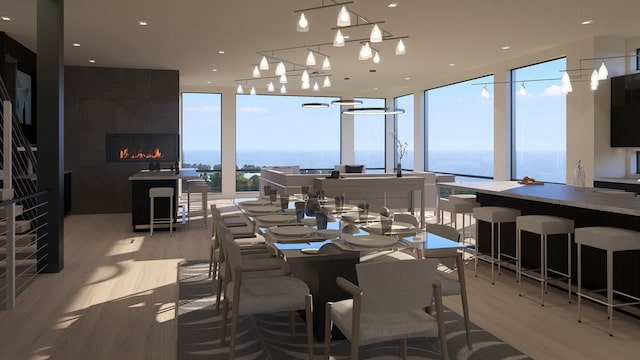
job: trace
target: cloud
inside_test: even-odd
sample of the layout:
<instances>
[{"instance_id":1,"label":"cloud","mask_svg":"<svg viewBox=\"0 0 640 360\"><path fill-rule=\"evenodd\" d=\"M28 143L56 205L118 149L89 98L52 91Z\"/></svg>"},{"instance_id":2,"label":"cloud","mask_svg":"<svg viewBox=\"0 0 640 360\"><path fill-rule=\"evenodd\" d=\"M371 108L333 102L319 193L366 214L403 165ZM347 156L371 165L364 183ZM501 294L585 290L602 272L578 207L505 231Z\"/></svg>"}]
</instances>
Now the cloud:
<instances>
[{"instance_id":1,"label":"cloud","mask_svg":"<svg viewBox=\"0 0 640 360\"><path fill-rule=\"evenodd\" d=\"M253 106L245 106L247 107L243 107L239 108L239 112L244 113L267 113L268 111L266 108Z\"/></svg>"},{"instance_id":2,"label":"cloud","mask_svg":"<svg viewBox=\"0 0 640 360\"><path fill-rule=\"evenodd\" d=\"M565 93L563 93L561 86L557 85L552 85L548 87L543 91L542 96L565 96Z\"/></svg>"},{"instance_id":3,"label":"cloud","mask_svg":"<svg viewBox=\"0 0 640 360\"><path fill-rule=\"evenodd\" d=\"M187 107L183 110L190 112L220 112L220 106L213 106L203 105L201 106Z\"/></svg>"}]
</instances>

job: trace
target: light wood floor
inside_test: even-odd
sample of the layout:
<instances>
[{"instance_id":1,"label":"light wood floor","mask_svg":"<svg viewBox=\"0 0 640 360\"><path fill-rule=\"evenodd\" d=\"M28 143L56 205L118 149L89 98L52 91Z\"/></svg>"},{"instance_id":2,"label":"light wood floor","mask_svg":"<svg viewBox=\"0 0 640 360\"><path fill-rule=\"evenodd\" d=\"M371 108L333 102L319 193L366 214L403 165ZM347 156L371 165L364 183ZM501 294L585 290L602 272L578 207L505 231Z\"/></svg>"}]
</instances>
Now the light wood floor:
<instances>
[{"instance_id":1,"label":"light wood floor","mask_svg":"<svg viewBox=\"0 0 640 360\"><path fill-rule=\"evenodd\" d=\"M169 236L168 232L158 232L151 238L145 233L131 233L131 214L106 214L102 215L73 215L65 218L65 270L57 274L43 274L17 298L17 309L0 311L0 359L175 359L177 330L174 309L177 296L176 276L178 263L186 259L207 259L209 249L209 231L198 221L192 223L190 228L183 227ZM565 293L552 288L543 309L538 302L538 288L534 282L525 282L526 296L518 297L514 274L508 271L499 276L495 285L490 285L488 267L482 264L478 278L473 277L473 266L469 264L466 268L472 321L535 359L633 359L640 353L640 320L624 318L615 322L615 337L609 337L606 331L606 313L602 307L586 306L582 324L578 324L576 302L568 305ZM444 299L447 306L459 312L458 297Z\"/></svg>"}]
</instances>

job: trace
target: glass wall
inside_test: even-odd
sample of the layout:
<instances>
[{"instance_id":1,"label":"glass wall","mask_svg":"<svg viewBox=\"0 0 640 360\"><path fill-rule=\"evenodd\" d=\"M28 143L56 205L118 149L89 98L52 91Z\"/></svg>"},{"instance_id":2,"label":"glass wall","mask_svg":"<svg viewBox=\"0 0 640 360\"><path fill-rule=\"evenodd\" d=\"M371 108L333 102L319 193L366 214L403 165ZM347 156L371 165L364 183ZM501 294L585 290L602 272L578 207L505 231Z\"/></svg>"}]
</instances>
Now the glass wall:
<instances>
[{"instance_id":1,"label":"glass wall","mask_svg":"<svg viewBox=\"0 0 640 360\"><path fill-rule=\"evenodd\" d=\"M209 183L210 191L215 192L221 192L221 95L210 93L192 93L184 92L182 96L182 167L189 168L196 168L201 171L202 175Z\"/></svg>"},{"instance_id":2,"label":"glass wall","mask_svg":"<svg viewBox=\"0 0 640 360\"><path fill-rule=\"evenodd\" d=\"M397 138L402 144L406 143L408 150L402 159L398 159L397 150L394 163L400 162L404 170L413 170L414 166L414 94L408 94L394 99L394 106L405 110L405 113L396 115L395 117L396 121L395 125L396 129Z\"/></svg>"},{"instance_id":3,"label":"glass wall","mask_svg":"<svg viewBox=\"0 0 640 360\"><path fill-rule=\"evenodd\" d=\"M425 158L426 162L425 167L429 171L454 174L462 176L482 177L493 178L493 139L494 107L492 85L472 85L482 83L493 83L495 78L491 75L425 91L426 134Z\"/></svg>"},{"instance_id":4,"label":"glass wall","mask_svg":"<svg viewBox=\"0 0 640 360\"><path fill-rule=\"evenodd\" d=\"M384 172L385 164L385 115L353 115L354 121L354 159L356 164L362 164L366 165L367 172ZM357 100L363 101L363 105L358 105L358 107L385 107L386 102L384 98L358 98Z\"/></svg>"},{"instance_id":5,"label":"glass wall","mask_svg":"<svg viewBox=\"0 0 640 360\"><path fill-rule=\"evenodd\" d=\"M566 70L566 58L562 58L512 70L512 88L511 92L512 104L512 179L520 179L526 175L540 181L560 183L566 183L566 95L562 92L560 79L561 71ZM538 79L558 79L540 81Z\"/></svg>"},{"instance_id":6,"label":"glass wall","mask_svg":"<svg viewBox=\"0 0 640 360\"><path fill-rule=\"evenodd\" d=\"M271 165L299 165L302 172L327 172L340 162L340 107L332 106L325 108L303 108L302 103L331 103L337 97L317 97L266 95L236 95L236 166L238 170L236 177L236 191L259 191L259 168Z\"/></svg>"}]
</instances>

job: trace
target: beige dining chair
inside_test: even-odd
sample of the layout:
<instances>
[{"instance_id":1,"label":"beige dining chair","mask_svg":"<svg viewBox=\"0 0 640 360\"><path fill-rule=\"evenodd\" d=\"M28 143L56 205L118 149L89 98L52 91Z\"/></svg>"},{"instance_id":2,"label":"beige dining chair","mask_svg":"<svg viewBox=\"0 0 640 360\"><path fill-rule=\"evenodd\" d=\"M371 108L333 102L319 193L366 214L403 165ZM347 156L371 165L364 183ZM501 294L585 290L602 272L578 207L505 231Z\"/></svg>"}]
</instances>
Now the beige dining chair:
<instances>
[{"instance_id":1,"label":"beige dining chair","mask_svg":"<svg viewBox=\"0 0 640 360\"><path fill-rule=\"evenodd\" d=\"M419 228L419 222L417 218L414 215L405 213L395 213L397 214L393 214L393 222L396 222L407 223Z\"/></svg>"},{"instance_id":2,"label":"beige dining chair","mask_svg":"<svg viewBox=\"0 0 640 360\"><path fill-rule=\"evenodd\" d=\"M337 278L337 284L352 296L352 299L326 303L325 322L325 359L330 357L331 330L335 324L351 343L350 359L358 359L359 346L393 340L400 340L400 354L402 359L406 359L406 339L417 337L438 337L443 359L448 359L447 342L444 323L440 286L435 280L437 261L420 259L386 262L371 264L356 264L358 286L341 277ZM436 318L426 312L425 308L432 306L435 297Z\"/></svg>"},{"instance_id":3,"label":"beige dining chair","mask_svg":"<svg viewBox=\"0 0 640 360\"><path fill-rule=\"evenodd\" d=\"M268 313L289 312L290 331L295 335L295 325L294 321L295 311L305 310L308 352L308 358L313 360L314 354L312 303L312 296L308 287L301 279L288 275L257 277L248 277L247 274L255 274L261 272L274 272L282 269L279 265L271 264L248 264L241 255L241 248L228 233L223 240L223 249L227 257L226 268L228 275L225 279L225 293L222 319L221 344L225 345L228 313L231 309L231 331L229 349L229 359L234 359L238 324L238 316L244 315Z\"/></svg>"}]
</instances>

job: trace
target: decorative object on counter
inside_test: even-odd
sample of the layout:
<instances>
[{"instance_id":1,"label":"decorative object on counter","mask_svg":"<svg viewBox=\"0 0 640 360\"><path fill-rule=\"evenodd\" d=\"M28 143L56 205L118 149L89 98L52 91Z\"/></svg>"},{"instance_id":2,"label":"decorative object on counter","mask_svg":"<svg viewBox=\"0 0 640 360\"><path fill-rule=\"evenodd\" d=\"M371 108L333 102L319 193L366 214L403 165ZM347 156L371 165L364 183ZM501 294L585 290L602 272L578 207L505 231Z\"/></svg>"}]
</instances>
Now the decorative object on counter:
<instances>
[{"instance_id":1,"label":"decorative object on counter","mask_svg":"<svg viewBox=\"0 0 640 360\"><path fill-rule=\"evenodd\" d=\"M576 166L576 167L573 173L573 183L574 187L578 190L583 190L585 187L585 182L586 174L583 166L581 160L578 160Z\"/></svg>"},{"instance_id":2,"label":"decorative object on counter","mask_svg":"<svg viewBox=\"0 0 640 360\"><path fill-rule=\"evenodd\" d=\"M544 185L544 183L540 181L537 181L533 178L528 176L524 176L521 180L518 181L519 184L528 185Z\"/></svg>"},{"instance_id":3,"label":"decorative object on counter","mask_svg":"<svg viewBox=\"0 0 640 360\"><path fill-rule=\"evenodd\" d=\"M392 136L394 140L397 154L397 160L398 160L396 172L397 172L397 177L402 177L402 164L401 166L402 159L406 154L408 150L408 143L406 142L403 143L397 136L397 134L392 132L389 136Z\"/></svg>"},{"instance_id":4,"label":"decorative object on counter","mask_svg":"<svg viewBox=\"0 0 640 360\"><path fill-rule=\"evenodd\" d=\"M175 161L174 166L176 175L177 174L179 174L180 170L179 171L179 166L178 161Z\"/></svg>"}]
</instances>

